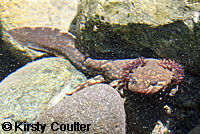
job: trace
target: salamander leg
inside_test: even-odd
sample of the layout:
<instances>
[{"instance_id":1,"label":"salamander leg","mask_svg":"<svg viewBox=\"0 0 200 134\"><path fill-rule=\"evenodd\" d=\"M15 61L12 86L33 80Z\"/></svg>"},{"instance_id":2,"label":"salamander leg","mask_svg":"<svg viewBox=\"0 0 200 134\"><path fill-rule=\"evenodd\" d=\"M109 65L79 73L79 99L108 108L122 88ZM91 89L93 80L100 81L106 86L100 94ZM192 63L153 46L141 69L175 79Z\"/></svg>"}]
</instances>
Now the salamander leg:
<instances>
[{"instance_id":1,"label":"salamander leg","mask_svg":"<svg viewBox=\"0 0 200 134\"><path fill-rule=\"evenodd\" d=\"M123 94L123 90L124 84L120 78L119 80L115 80L108 85L113 86L111 87L115 88L115 90L117 90L122 96Z\"/></svg>"},{"instance_id":2,"label":"salamander leg","mask_svg":"<svg viewBox=\"0 0 200 134\"><path fill-rule=\"evenodd\" d=\"M76 92L81 90L86 87L99 83L103 83L106 82L103 76L102 75L98 75L93 78L89 79L86 81L80 84L75 87L75 90L72 91L68 93L65 94L70 95L71 95Z\"/></svg>"}]
</instances>

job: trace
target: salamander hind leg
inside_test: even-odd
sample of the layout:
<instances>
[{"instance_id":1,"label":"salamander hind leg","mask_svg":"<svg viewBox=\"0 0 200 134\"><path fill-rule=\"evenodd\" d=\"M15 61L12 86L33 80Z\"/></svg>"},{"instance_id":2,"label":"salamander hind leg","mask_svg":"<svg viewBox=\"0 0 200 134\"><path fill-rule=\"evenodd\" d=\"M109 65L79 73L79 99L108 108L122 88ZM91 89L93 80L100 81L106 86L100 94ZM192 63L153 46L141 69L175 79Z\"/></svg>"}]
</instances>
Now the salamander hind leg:
<instances>
[{"instance_id":1,"label":"salamander hind leg","mask_svg":"<svg viewBox=\"0 0 200 134\"><path fill-rule=\"evenodd\" d=\"M106 82L103 76L102 75L98 75L93 78L89 79L86 81L76 86L74 90L70 92L65 93L68 95L72 95L72 94L81 90L86 87L99 83L103 83Z\"/></svg>"}]
</instances>

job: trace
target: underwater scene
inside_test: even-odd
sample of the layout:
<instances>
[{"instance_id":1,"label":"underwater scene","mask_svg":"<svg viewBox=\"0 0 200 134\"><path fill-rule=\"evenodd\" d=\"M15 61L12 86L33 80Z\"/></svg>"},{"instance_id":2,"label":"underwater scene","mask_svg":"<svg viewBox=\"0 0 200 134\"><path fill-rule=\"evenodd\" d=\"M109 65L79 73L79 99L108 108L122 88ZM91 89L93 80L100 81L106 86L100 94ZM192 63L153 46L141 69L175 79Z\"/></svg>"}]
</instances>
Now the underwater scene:
<instances>
[{"instance_id":1,"label":"underwater scene","mask_svg":"<svg viewBox=\"0 0 200 134\"><path fill-rule=\"evenodd\" d=\"M153 0L74 0L59 0L55 1L49 0L2 0L0 4L0 82L0 134L19 134L54 133L58 134L69 133L80 134L84 133L93 134L200 134L200 0Z\"/></svg>"}]
</instances>

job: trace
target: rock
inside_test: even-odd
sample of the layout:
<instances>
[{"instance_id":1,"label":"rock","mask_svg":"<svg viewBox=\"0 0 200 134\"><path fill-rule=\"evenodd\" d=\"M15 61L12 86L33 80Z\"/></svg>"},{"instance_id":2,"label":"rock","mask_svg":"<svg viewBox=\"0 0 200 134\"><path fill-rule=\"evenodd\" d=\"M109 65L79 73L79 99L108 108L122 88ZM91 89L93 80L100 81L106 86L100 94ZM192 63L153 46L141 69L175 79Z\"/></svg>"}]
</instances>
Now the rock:
<instances>
[{"instance_id":1,"label":"rock","mask_svg":"<svg viewBox=\"0 0 200 134\"><path fill-rule=\"evenodd\" d=\"M85 133L91 134L98 133L98 134L103 133L112 133L125 134L125 114L123 102L118 92L109 86L105 84L96 84L88 87L74 94L70 97L68 97L49 109L45 112L39 116L39 118L34 122L38 122L47 124L45 131L45 133L53 133L53 130L50 128L56 129L62 125L60 124L65 124L64 126L68 124L80 123L81 124L92 124L88 126L89 131ZM56 133L68 133L68 130L63 131L57 130ZM82 133L84 132L78 131L73 131L73 133ZM41 133L39 132L32 132L35 133ZM53 124L52 125L53 122L57 122ZM64 130L64 127L62 127L63 129Z\"/></svg>"},{"instance_id":2,"label":"rock","mask_svg":"<svg viewBox=\"0 0 200 134\"><path fill-rule=\"evenodd\" d=\"M170 134L171 133L169 129L168 131L167 125L166 127L160 120L158 121L157 122L157 123L153 130L151 134Z\"/></svg>"},{"instance_id":3,"label":"rock","mask_svg":"<svg viewBox=\"0 0 200 134\"><path fill-rule=\"evenodd\" d=\"M150 25L154 26L154 27L167 24L172 23L178 20L180 20L186 17L190 18L191 13L184 11L185 5L186 7L186 2L182 1L175 1L171 0L163 1L162 2L158 0L150 1L146 0L140 1L141 0L123 1L117 0L99 1L95 0L94 2L90 2L86 5L83 5L87 2L86 0L82 0L80 4L79 11L86 15L89 19L96 16L97 14L100 18L102 15L104 21L109 23L112 24L117 24L126 25L129 23L136 23ZM197 3L199 2L194 2Z\"/></svg>"},{"instance_id":4,"label":"rock","mask_svg":"<svg viewBox=\"0 0 200 134\"><path fill-rule=\"evenodd\" d=\"M6 76L12 72L13 72L18 68L24 65L25 63L24 64L20 63L18 59L16 57L12 56L11 55L10 51L7 51L3 48L4 46L1 40L0 41L0 64L1 62L0 71L0 81L4 79ZM26 61L28 60L23 60Z\"/></svg>"},{"instance_id":5,"label":"rock","mask_svg":"<svg viewBox=\"0 0 200 134\"><path fill-rule=\"evenodd\" d=\"M8 34L5 32L7 31L14 28L27 26L34 27L40 26L45 27L52 27L61 29L63 31L68 31L69 27L77 12L78 0L72 0L74 1L66 0L59 0L55 1L47 0L38 1L20 0L14 0L16 1L9 0L5 0L2 2L0 2L1 10L0 8L1 32L2 36L5 43L2 45L4 45L3 49L10 51L10 52L13 56L18 58L18 63L19 61L22 65L38 57L40 57L44 55L44 53L33 51L27 48L20 45L16 42L9 38Z\"/></svg>"},{"instance_id":6,"label":"rock","mask_svg":"<svg viewBox=\"0 0 200 134\"><path fill-rule=\"evenodd\" d=\"M6 0L2 2L1 3L1 23L2 25L6 30L11 29L18 27L29 26L33 27L36 26L48 26L61 29L67 31L73 19L77 12L78 1L76 0L72 1L68 0L59 0L55 1L47 0L39 1L19 0L11 1L13 0Z\"/></svg>"},{"instance_id":7,"label":"rock","mask_svg":"<svg viewBox=\"0 0 200 134\"><path fill-rule=\"evenodd\" d=\"M197 74L200 69L200 62L199 58L200 42L199 36L200 32L200 22L199 18L200 14L200 1L184 1L164 0L166 1L156 0L152 1L146 0L140 1L142 0L123 1L119 0L97 1L98 0L92 1L82 0L79 5L79 11L76 18L76 30L77 38L80 43L76 45L83 50L82 51L88 54L93 58L103 59L108 58L112 59L127 58L136 58L140 56L149 57L155 57L157 58L162 57L172 59L182 64L191 72Z\"/></svg>"},{"instance_id":8,"label":"rock","mask_svg":"<svg viewBox=\"0 0 200 134\"><path fill-rule=\"evenodd\" d=\"M200 110L199 101L200 92L198 92L199 88L189 92L187 91L178 92L174 97L169 96L170 92L170 91L161 92L157 94L149 95L145 95L130 93L130 91L124 91L124 94L126 98L125 104L126 116L126 130L127 134L135 133L140 134L144 134L149 133L158 134L166 132L168 134L168 133L173 134L185 134L189 132L194 126L197 126L200 120L200 115L199 108ZM192 105L190 106L186 106L191 103L192 100Z\"/></svg>"},{"instance_id":9,"label":"rock","mask_svg":"<svg viewBox=\"0 0 200 134\"><path fill-rule=\"evenodd\" d=\"M0 102L1 100L0 107L0 123L7 121L12 123L17 122L23 122L32 123L36 119L38 115L46 109L56 104L66 96L64 92L67 90L72 90L77 84L82 82L86 80L83 74L79 72L66 60L59 58L48 58L44 59L41 59L28 64L22 68L19 69L15 72L11 74L0 83ZM0 129L0 133L3 131Z\"/></svg>"},{"instance_id":10,"label":"rock","mask_svg":"<svg viewBox=\"0 0 200 134\"><path fill-rule=\"evenodd\" d=\"M6 32L7 30L12 29L18 27L29 26L33 27L38 26L42 26L55 27L61 29L64 31L68 31L70 25L77 11L78 1L76 0L71 1L69 0L59 0L55 1L47 0L40 1L18 0L13 1L11 0L4 0L0 2L0 18L1 22L0 29L0 33L3 41L0 40L0 61L1 65L0 70L0 81L7 75L21 66L35 59L35 58L43 56L45 54L40 52L29 49L20 45L15 41L10 38Z\"/></svg>"},{"instance_id":11,"label":"rock","mask_svg":"<svg viewBox=\"0 0 200 134\"><path fill-rule=\"evenodd\" d=\"M198 125L194 128L188 133L186 134L200 134L200 124Z\"/></svg>"}]
</instances>

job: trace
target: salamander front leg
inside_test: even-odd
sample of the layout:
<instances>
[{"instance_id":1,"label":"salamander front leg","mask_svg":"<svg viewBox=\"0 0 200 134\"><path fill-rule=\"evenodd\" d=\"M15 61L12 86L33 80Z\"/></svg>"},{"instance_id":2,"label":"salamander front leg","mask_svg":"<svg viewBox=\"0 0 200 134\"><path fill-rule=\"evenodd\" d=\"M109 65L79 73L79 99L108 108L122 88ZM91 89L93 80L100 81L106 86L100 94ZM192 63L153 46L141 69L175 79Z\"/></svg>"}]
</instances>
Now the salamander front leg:
<instances>
[{"instance_id":1,"label":"salamander front leg","mask_svg":"<svg viewBox=\"0 0 200 134\"><path fill-rule=\"evenodd\" d=\"M68 93L65 94L70 95L71 95L76 92L81 90L86 87L99 83L103 83L106 82L103 76L102 75L98 75L93 78L89 79L86 81L80 84L75 87L75 90L72 91Z\"/></svg>"},{"instance_id":2,"label":"salamander front leg","mask_svg":"<svg viewBox=\"0 0 200 134\"><path fill-rule=\"evenodd\" d=\"M116 79L118 80L115 80L108 85L113 86L111 87L115 88L116 92L117 90L122 96L123 94L123 90L125 85L124 84L121 79Z\"/></svg>"}]
</instances>

